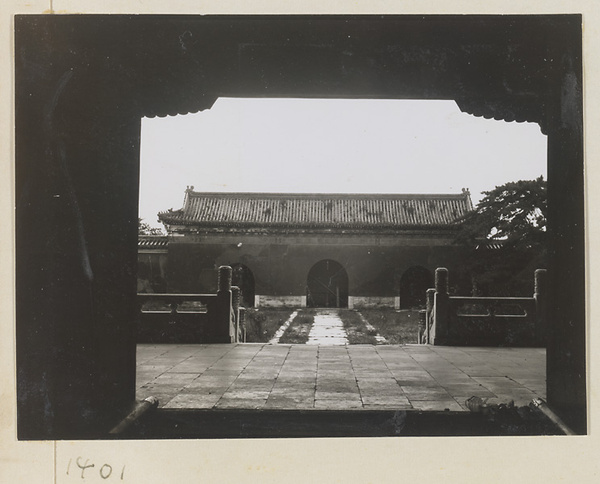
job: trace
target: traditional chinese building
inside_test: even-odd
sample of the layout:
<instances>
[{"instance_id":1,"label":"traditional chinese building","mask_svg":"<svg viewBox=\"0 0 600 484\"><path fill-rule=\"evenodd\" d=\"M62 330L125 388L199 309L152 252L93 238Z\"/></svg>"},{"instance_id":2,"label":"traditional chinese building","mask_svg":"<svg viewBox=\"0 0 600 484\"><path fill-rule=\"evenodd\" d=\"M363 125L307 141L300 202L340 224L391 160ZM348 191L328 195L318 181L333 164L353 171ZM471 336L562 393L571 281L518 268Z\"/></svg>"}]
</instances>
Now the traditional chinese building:
<instances>
[{"instance_id":1,"label":"traditional chinese building","mask_svg":"<svg viewBox=\"0 0 600 484\"><path fill-rule=\"evenodd\" d=\"M160 213L158 217L167 229L168 237L141 237L139 247L140 275L149 279L157 292L210 293L216 290L216 270L221 265L231 265L234 270L234 284L241 287L245 306L346 307L415 307L423 304L426 289L432 287L434 269L442 265L451 269L458 264L459 248L452 243L460 219L473 209L469 193L435 195L330 194L205 193L195 191L189 186L185 193L183 208Z\"/></svg>"}]
</instances>

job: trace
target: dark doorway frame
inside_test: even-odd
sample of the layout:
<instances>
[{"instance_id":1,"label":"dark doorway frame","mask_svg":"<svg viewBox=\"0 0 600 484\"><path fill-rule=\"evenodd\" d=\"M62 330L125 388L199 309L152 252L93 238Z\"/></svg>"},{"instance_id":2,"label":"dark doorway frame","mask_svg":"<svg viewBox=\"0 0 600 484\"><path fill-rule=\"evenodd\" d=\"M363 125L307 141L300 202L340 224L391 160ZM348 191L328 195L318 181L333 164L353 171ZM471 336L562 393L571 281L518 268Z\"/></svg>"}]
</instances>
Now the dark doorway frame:
<instances>
[{"instance_id":1,"label":"dark doorway frame","mask_svg":"<svg viewBox=\"0 0 600 484\"><path fill-rule=\"evenodd\" d=\"M314 307L337 308L348 308L348 296L349 280L347 272L343 266L337 261L330 259L324 259L314 264L309 271L307 277L307 307Z\"/></svg>"},{"instance_id":2,"label":"dark doorway frame","mask_svg":"<svg viewBox=\"0 0 600 484\"><path fill-rule=\"evenodd\" d=\"M165 116L208 109L218 97L316 97L438 99L454 99L462 111L485 118L537 122L548 136L548 228L551 241L548 280L547 396L550 407L579 433L587 433L582 71L582 15L486 16L254 16L16 15L15 20L16 146L16 312L18 431L19 439L102 438L131 408L135 401L135 348L137 236L140 119L144 116Z\"/></svg>"}]
</instances>

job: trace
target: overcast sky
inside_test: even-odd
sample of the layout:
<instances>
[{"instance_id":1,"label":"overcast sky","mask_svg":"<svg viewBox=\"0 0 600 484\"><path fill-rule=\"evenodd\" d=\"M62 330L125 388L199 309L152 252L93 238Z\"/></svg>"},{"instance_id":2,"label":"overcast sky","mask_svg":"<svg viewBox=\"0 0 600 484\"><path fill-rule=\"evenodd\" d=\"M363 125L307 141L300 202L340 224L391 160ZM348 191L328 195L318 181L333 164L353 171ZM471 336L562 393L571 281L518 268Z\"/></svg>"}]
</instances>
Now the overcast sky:
<instances>
[{"instance_id":1,"label":"overcast sky","mask_svg":"<svg viewBox=\"0 0 600 484\"><path fill-rule=\"evenodd\" d=\"M454 101L279 99L242 99L220 98L210 110L190 115L142 120L140 194L140 218L154 226L161 226L156 221L158 211L181 208L186 187L193 184L195 191L341 193L460 193L462 188L470 189L474 205L481 199L481 192L510 181L546 176L546 136L542 134L537 124L488 120L461 113Z\"/></svg>"}]
</instances>

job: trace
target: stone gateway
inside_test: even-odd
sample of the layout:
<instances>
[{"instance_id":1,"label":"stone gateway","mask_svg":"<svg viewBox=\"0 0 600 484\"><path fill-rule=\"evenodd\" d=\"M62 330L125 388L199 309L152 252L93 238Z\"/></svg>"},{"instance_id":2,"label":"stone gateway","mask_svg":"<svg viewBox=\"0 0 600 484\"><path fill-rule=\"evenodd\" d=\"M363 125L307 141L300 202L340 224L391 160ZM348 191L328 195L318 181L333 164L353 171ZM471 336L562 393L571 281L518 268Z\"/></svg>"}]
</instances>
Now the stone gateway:
<instances>
[{"instance_id":1,"label":"stone gateway","mask_svg":"<svg viewBox=\"0 0 600 484\"><path fill-rule=\"evenodd\" d=\"M140 275L154 273L154 280L150 281L156 292L210 293L215 291L216 271L220 265L233 267L233 284L240 286L245 306L342 307L393 307L400 309L424 306L426 290L432 286L435 267L451 267L457 263L460 250L453 242L460 220L473 208L468 190L458 194L384 194L275 194L253 193L201 193L187 187L182 209L159 213L159 219L167 229L168 237L141 237L139 247Z\"/></svg>"}]
</instances>

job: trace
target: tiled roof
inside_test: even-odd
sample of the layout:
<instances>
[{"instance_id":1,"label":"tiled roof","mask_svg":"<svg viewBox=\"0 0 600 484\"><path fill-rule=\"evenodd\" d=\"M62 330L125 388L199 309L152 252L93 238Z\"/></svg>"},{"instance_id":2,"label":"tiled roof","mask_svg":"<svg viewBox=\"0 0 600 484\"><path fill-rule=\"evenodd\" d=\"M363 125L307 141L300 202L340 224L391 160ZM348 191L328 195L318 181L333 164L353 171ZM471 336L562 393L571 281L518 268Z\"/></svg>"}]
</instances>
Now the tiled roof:
<instances>
[{"instance_id":1,"label":"tiled roof","mask_svg":"<svg viewBox=\"0 0 600 484\"><path fill-rule=\"evenodd\" d=\"M144 235L139 235L138 238L138 249L167 249L168 245L168 236Z\"/></svg>"},{"instance_id":2,"label":"tiled roof","mask_svg":"<svg viewBox=\"0 0 600 484\"><path fill-rule=\"evenodd\" d=\"M208 227L275 227L338 228L343 229L445 227L451 226L473 208L468 190L458 194L433 195L429 194L408 195L400 194L276 194L254 193L209 193L197 192L187 189L183 209L158 213L159 220L168 225L184 225Z\"/></svg>"}]
</instances>

